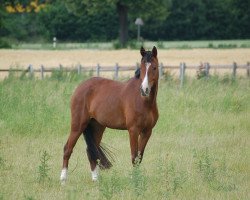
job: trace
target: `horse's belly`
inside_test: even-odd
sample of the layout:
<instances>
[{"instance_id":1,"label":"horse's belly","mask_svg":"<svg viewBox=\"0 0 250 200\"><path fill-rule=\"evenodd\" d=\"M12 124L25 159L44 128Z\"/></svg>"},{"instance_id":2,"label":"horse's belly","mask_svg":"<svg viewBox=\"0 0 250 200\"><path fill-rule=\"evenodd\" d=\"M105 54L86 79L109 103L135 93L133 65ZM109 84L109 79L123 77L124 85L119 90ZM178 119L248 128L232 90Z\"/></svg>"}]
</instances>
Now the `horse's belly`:
<instances>
[{"instance_id":1,"label":"horse's belly","mask_svg":"<svg viewBox=\"0 0 250 200\"><path fill-rule=\"evenodd\" d=\"M122 130L126 129L126 126L125 121L122 116L118 116L117 114L108 114L110 115L106 115L102 117L103 116L98 116L94 118L101 124L106 127L113 129L118 129Z\"/></svg>"},{"instance_id":2,"label":"horse's belly","mask_svg":"<svg viewBox=\"0 0 250 200\"><path fill-rule=\"evenodd\" d=\"M126 129L126 122L125 117L122 111L121 107L113 105L111 106L110 104L108 107L102 106L100 103L99 106L93 107L93 112L91 112L91 117L96 119L100 124L106 127L114 129L119 129L123 130Z\"/></svg>"}]
</instances>

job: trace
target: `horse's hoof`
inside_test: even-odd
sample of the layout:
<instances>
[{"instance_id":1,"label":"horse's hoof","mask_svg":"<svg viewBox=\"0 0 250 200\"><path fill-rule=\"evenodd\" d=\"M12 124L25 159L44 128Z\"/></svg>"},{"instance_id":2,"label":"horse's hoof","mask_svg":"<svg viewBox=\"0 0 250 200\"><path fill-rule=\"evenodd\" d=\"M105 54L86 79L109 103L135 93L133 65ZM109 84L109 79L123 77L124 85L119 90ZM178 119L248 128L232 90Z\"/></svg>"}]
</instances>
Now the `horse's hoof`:
<instances>
[{"instance_id":1,"label":"horse's hoof","mask_svg":"<svg viewBox=\"0 0 250 200\"><path fill-rule=\"evenodd\" d=\"M97 165L93 171L91 171L92 179L93 183L94 182L98 180L98 173L99 169Z\"/></svg>"},{"instance_id":2,"label":"horse's hoof","mask_svg":"<svg viewBox=\"0 0 250 200\"><path fill-rule=\"evenodd\" d=\"M61 172L60 181L61 181L61 185L65 185L67 177L67 168L63 168Z\"/></svg>"},{"instance_id":3,"label":"horse's hoof","mask_svg":"<svg viewBox=\"0 0 250 200\"><path fill-rule=\"evenodd\" d=\"M66 180L61 180L61 184L62 186L66 185Z\"/></svg>"}]
</instances>

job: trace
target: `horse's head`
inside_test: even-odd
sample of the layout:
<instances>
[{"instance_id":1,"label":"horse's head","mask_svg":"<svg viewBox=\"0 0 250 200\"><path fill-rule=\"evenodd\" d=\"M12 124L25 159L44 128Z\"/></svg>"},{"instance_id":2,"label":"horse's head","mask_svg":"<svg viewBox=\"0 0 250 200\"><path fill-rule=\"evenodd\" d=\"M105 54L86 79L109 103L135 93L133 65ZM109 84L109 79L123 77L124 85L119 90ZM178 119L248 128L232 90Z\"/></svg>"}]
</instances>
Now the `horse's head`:
<instances>
[{"instance_id":1,"label":"horse's head","mask_svg":"<svg viewBox=\"0 0 250 200\"><path fill-rule=\"evenodd\" d=\"M141 95L144 96L148 97L150 94L152 87L156 86L158 82L159 72L158 67L157 50L155 46L154 46L152 50L153 51L145 51L145 50L142 46L140 52L142 56L141 63L141 67L140 78L142 81L141 88L140 86Z\"/></svg>"}]
</instances>

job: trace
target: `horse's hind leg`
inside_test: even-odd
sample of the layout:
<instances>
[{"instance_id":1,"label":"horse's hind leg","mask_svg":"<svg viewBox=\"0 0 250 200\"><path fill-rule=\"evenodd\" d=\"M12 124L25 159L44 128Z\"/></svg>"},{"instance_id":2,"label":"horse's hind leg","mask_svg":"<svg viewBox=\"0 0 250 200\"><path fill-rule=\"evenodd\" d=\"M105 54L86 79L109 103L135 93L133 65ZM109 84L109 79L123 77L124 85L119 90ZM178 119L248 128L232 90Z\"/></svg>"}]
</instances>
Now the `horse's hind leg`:
<instances>
[{"instance_id":1,"label":"horse's hind leg","mask_svg":"<svg viewBox=\"0 0 250 200\"><path fill-rule=\"evenodd\" d=\"M92 179L94 181L96 181L98 178L98 170L97 163L99 158L100 160L100 153L99 151L100 145L104 131L106 127L103 126L96 121L97 120L92 119L89 123L87 127L84 132L84 136L87 146L87 153L90 164Z\"/></svg>"},{"instance_id":2,"label":"horse's hind leg","mask_svg":"<svg viewBox=\"0 0 250 200\"><path fill-rule=\"evenodd\" d=\"M67 141L64 147L63 164L60 179L62 183L63 184L64 184L67 178L67 173L69 160L71 155L73 151L73 149L79 137L83 131L86 127L88 123L88 118L86 115L81 121L80 119L82 118L76 115L72 118L71 127L71 131Z\"/></svg>"}]
</instances>

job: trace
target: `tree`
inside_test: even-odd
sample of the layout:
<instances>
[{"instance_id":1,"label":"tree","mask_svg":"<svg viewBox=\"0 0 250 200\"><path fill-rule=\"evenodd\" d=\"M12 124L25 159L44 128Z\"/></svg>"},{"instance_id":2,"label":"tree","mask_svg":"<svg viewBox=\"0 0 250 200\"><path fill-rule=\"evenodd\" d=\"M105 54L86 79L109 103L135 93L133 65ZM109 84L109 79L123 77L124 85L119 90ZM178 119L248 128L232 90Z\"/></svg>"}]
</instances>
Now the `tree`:
<instances>
[{"instance_id":1,"label":"tree","mask_svg":"<svg viewBox=\"0 0 250 200\"><path fill-rule=\"evenodd\" d=\"M9 13L15 13L34 12L38 12L43 8L45 7L48 0L0 0L2 1L1 3L6 9Z\"/></svg>"},{"instance_id":2,"label":"tree","mask_svg":"<svg viewBox=\"0 0 250 200\"><path fill-rule=\"evenodd\" d=\"M128 40L128 20L129 14L134 17L141 17L145 20L152 18L157 19L162 22L168 15L168 8L169 0L146 0L143 2L139 1L127 0L74 0L64 0L69 10L70 10L79 15L85 14L80 11L86 9L90 13L96 13L101 11L104 12L107 7L111 7L116 10L118 14L119 22L119 40L122 47L126 47L125 46Z\"/></svg>"},{"instance_id":3,"label":"tree","mask_svg":"<svg viewBox=\"0 0 250 200\"><path fill-rule=\"evenodd\" d=\"M248 39L250 38L250 11L249 13L250 7L250 0L231 0L232 2L232 10L234 17L233 22L235 30L235 33L239 38Z\"/></svg>"},{"instance_id":4,"label":"tree","mask_svg":"<svg viewBox=\"0 0 250 200\"><path fill-rule=\"evenodd\" d=\"M35 38L39 38L44 30L38 21L37 13L40 12L47 2L47 0L0 0L1 2L1 8L0 6L1 11L0 15L1 19L1 25L0 34L1 36L24 41L29 40L29 41Z\"/></svg>"},{"instance_id":5,"label":"tree","mask_svg":"<svg viewBox=\"0 0 250 200\"><path fill-rule=\"evenodd\" d=\"M86 7L82 7L80 12L85 14L77 15L74 13L68 11L64 3L60 0L54 0L51 4L47 5L45 9L38 13L39 17L39 24L44 25L48 33L50 39L55 36L61 41L73 41L77 42L96 41L109 41L115 38L118 33L117 32L118 23L116 21L112 20L113 16L116 16L116 12L111 8L106 8L105 11L101 10L96 14L87 12Z\"/></svg>"}]
</instances>

